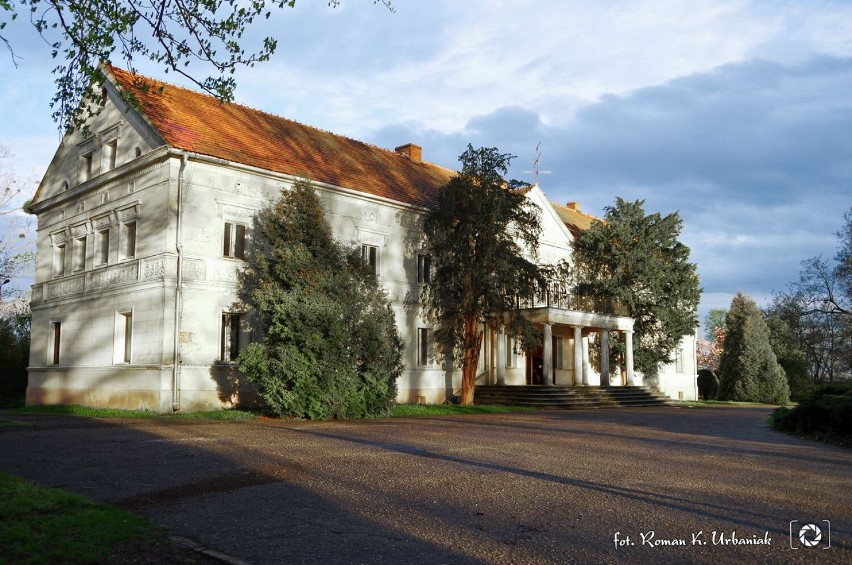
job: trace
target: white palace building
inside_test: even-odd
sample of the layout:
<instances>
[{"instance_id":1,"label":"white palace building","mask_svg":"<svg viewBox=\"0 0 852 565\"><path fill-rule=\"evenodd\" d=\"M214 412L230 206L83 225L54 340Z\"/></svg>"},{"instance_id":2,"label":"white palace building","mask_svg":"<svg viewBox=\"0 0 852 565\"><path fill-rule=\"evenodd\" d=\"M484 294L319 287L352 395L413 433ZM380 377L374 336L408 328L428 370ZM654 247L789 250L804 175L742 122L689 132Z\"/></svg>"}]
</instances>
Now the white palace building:
<instances>
[{"instance_id":1,"label":"white palace building","mask_svg":"<svg viewBox=\"0 0 852 565\"><path fill-rule=\"evenodd\" d=\"M422 160L419 146L407 144L390 151L236 104L223 104L208 95L147 79L151 88L138 90L140 77L109 66L105 108L90 121L88 136L75 131L64 137L32 201L31 210L38 217L37 262L32 297L32 337L27 404L74 404L171 412L230 406L250 398L253 392L233 363L239 351L255 337L247 314L235 308L237 274L253 245L253 216L298 179L309 179L317 190L337 239L361 247L392 302L399 330L406 344L404 373L398 382L399 402L443 402L460 390L460 371L447 368L433 355L430 330L417 305L421 283L429 276L428 259L422 252L421 218L454 172ZM527 315L543 330L543 347L517 355L502 333L488 332L481 358L479 384L599 386L607 368L607 340L623 339L631 352L633 320L565 297L528 304ZM543 229L538 254L543 263L571 262L572 239L594 221L573 203L563 206L551 203L537 185L526 195L541 209ZM673 363L662 368L655 387L670 398L693 399L696 395L695 337L686 335ZM625 367L618 367L610 384L642 384L628 353ZM140 109L131 109L119 96L121 90L135 93Z\"/></svg>"}]
</instances>

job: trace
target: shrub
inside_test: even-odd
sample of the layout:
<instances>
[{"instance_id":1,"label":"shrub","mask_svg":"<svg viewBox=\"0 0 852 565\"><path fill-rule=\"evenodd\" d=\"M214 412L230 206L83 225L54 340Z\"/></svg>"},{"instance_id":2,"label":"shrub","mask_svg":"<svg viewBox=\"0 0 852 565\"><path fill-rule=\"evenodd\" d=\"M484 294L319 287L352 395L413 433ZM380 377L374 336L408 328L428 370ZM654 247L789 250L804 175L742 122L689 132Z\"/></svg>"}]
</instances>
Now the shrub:
<instances>
[{"instance_id":1,"label":"shrub","mask_svg":"<svg viewBox=\"0 0 852 565\"><path fill-rule=\"evenodd\" d=\"M846 438L852 438L852 383L836 383L815 387L809 396L793 409L781 408L774 411L772 417L773 426L778 430L807 434L838 436Z\"/></svg>"},{"instance_id":2,"label":"shrub","mask_svg":"<svg viewBox=\"0 0 852 565\"><path fill-rule=\"evenodd\" d=\"M719 384L719 380L713 370L707 368L698 370L698 376L697 381L699 396L702 400L709 400L716 399Z\"/></svg>"},{"instance_id":3,"label":"shrub","mask_svg":"<svg viewBox=\"0 0 852 565\"><path fill-rule=\"evenodd\" d=\"M389 415L397 393L396 381L402 371L402 343L387 296L372 273L365 268L359 249L350 249L335 240L325 219L320 199L309 184L299 181L270 207L259 212L257 223L260 233L258 249L241 276L241 301L245 309L251 312L264 338L243 349L238 358L239 369L256 385L259 394L269 408L281 416L317 419L368 417Z\"/></svg>"}]
</instances>

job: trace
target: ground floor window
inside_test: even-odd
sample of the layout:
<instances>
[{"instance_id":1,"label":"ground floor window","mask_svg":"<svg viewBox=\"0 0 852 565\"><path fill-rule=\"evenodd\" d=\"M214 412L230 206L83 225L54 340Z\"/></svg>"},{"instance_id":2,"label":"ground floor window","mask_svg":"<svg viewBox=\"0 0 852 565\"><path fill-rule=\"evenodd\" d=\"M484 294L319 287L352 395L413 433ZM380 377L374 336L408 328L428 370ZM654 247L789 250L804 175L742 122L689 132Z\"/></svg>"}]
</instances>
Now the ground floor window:
<instances>
[{"instance_id":1,"label":"ground floor window","mask_svg":"<svg viewBox=\"0 0 852 565\"><path fill-rule=\"evenodd\" d=\"M229 312L223 312L221 317L220 340L220 360L223 362L234 362L238 356L240 351L240 326L242 314Z\"/></svg>"},{"instance_id":2,"label":"ground floor window","mask_svg":"<svg viewBox=\"0 0 852 565\"><path fill-rule=\"evenodd\" d=\"M417 362L418 366L424 367L428 365L428 345L429 333L428 328L417 328Z\"/></svg>"},{"instance_id":3,"label":"ground floor window","mask_svg":"<svg viewBox=\"0 0 852 565\"><path fill-rule=\"evenodd\" d=\"M133 318L132 310L118 311L115 317L114 357L114 363L121 364L130 364L132 356Z\"/></svg>"},{"instance_id":4,"label":"ground floor window","mask_svg":"<svg viewBox=\"0 0 852 565\"><path fill-rule=\"evenodd\" d=\"M52 321L51 324L49 351L49 358L52 365L59 365L60 361L61 328L61 321Z\"/></svg>"}]
</instances>

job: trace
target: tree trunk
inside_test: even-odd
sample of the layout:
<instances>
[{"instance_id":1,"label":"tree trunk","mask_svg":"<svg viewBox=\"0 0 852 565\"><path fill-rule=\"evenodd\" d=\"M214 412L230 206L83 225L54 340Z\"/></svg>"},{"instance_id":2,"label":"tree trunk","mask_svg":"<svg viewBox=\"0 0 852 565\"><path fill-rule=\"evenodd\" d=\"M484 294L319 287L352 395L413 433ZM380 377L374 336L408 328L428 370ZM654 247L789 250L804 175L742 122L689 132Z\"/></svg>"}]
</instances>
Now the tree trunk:
<instances>
[{"instance_id":1,"label":"tree trunk","mask_svg":"<svg viewBox=\"0 0 852 565\"><path fill-rule=\"evenodd\" d=\"M479 328L475 317L465 318L464 325L464 341L465 345L462 369L462 382L461 405L473 405L474 397L476 374L483 333Z\"/></svg>"}]
</instances>

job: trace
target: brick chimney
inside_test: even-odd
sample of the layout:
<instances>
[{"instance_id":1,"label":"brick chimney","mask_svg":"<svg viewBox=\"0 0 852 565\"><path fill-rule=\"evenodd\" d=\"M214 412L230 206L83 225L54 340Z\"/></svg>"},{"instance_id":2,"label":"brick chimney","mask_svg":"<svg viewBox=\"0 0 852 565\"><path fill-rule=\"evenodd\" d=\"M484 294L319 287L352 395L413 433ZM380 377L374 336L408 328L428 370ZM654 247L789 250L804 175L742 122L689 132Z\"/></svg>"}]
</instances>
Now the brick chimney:
<instances>
[{"instance_id":1,"label":"brick chimney","mask_svg":"<svg viewBox=\"0 0 852 565\"><path fill-rule=\"evenodd\" d=\"M568 209L580 212L581 210L579 202L575 201L571 201L566 203L566 208L569 208Z\"/></svg>"},{"instance_id":2,"label":"brick chimney","mask_svg":"<svg viewBox=\"0 0 852 565\"><path fill-rule=\"evenodd\" d=\"M411 143L409 143L395 148L395 152L405 156L411 160L415 162L422 162L422 147Z\"/></svg>"}]
</instances>

